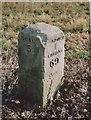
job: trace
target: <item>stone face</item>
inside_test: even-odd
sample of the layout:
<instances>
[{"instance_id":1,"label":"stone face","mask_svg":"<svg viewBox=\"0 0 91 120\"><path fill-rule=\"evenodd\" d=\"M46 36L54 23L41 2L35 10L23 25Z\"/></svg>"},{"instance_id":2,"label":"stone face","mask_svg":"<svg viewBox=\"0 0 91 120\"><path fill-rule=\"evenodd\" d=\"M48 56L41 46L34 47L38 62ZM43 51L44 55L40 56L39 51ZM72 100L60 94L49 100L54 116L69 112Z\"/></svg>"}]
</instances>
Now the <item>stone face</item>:
<instances>
[{"instance_id":1,"label":"stone face","mask_svg":"<svg viewBox=\"0 0 91 120\"><path fill-rule=\"evenodd\" d=\"M63 33L58 27L43 23L38 23L34 24L31 24L19 32L19 43L18 47L19 51L19 82L21 91L30 99L34 101L33 102L37 104L44 105L46 104L48 99L53 96L58 87L61 83L61 79L63 75L64 71L64 35Z\"/></svg>"}]
</instances>

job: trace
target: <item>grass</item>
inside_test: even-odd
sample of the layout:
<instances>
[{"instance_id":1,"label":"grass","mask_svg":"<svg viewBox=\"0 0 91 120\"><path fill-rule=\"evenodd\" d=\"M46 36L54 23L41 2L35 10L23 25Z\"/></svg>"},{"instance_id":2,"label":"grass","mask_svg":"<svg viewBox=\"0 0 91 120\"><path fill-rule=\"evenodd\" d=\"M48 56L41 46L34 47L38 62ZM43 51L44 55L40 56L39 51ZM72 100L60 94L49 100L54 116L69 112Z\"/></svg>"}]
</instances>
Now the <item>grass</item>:
<instances>
[{"instance_id":1,"label":"grass","mask_svg":"<svg viewBox=\"0 0 91 120\"><path fill-rule=\"evenodd\" d=\"M90 58L90 54L89 51L85 50L80 50L82 51L79 51L78 55L82 58L89 59Z\"/></svg>"},{"instance_id":2,"label":"grass","mask_svg":"<svg viewBox=\"0 0 91 120\"><path fill-rule=\"evenodd\" d=\"M82 3L28 3L3 3L3 29L4 27L6 33L6 29L8 32L11 27L16 33L19 30L22 25L28 24L30 23L42 21L48 23L53 24L59 27L60 27L60 29L64 31L67 30L69 31L67 32L75 32L77 31L84 32L82 31L87 32L89 28L89 15L87 14L89 9L89 7L88 3L80 4ZM45 17L45 19L42 19L42 17Z\"/></svg>"},{"instance_id":3,"label":"grass","mask_svg":"<svg viewBox=\"0 0 91 120\"><path fill-rule=\"evenodd\" d=\"M11 49L11 45L10 42L4 39L1 41L0 40L0 45L2 45L2 49L5 51L7 51Z\"/></svg>"},{"instance_id":4,"label":"grass","mask_svg":"<svg viewBox=\"0 0 91 120\"><path fill-rule=\"evenodd\" d=\"M77 107L82 109L81 114L83 117L86 113L83 112L83 110L88 108L88 105L86 106L88 103L86 96L84 97L79 88L80 88L87 83L88 77L87 78L88 70L88 60L90 57L90 55L88 47L89 33L88 34L89 28L89 4L87 3L60 3L62 2L54 3L20 3L14 2L10 3L6 2L8 3L2 3L3 5L3 9L2 14L3 12L2 18L3 24L2 22L3 27L2 31L3 39L1 43L0 41L0 46L2 46L4 53L9 53L7 54L3 54L4 58L3 60L4 66L11 68L4 71L3 77L5 74L6 78L4 79L4 83L7 85L6 83L8 82L9 89L11 88L12 89L16 85L18 80L17 75L18 77L18 71L16 71L17 65L18 67L17 57L17 53L18 35L21 28L23 26L33 23L39 22L43 22L51 24L57 26L64 32L65 36L65 63L64 76L62 80L62 84L64 80L66 81L64 86L61 91L60 97L62 98L63 103L64 104L66 99L66 103L69 107L67 108L68 113L69 115L71 114L69 110L73 103L69 106L69 103L70 98L74 99L77 103L79 98L86 102L83 102L79 101L80 104ZM11 101L6 102L4 106L12 108L11 109L3 109L4 112L3 117L15 118L17 114L18 112L19 114L21 119L22 113L25 114L26 110L20 113L20 112L23 106L24 107L21 101L16 107L16 103L12 101L12 96L8 99ZM32 115L31 112L33 111L31 110L29 114L31 118L29 119L36 118L36 116ZM13 98L17 96L17 92L15 88L14 91ZM35 110L33 114L39 116L40 112L39 114L37 110ZM45 112L43 115L45 114L48 119L50 114ZM17 112L13 110L14 105L17 109ZM56 101L54 101L54 107L59 107L57 106L56 105ZM54 108L53 109L53 113L57 112L55 108ZM72 111L72 116L75 115L76 117L75 110L74 113ZM16 68L13 70L16 72L12 72L12 68ZM4 98L7 98L11 95L9 94L9 96L8 95ZM46 108L46 110L52 107L48 106L48 108ZM62 109L64 105L60 107L62 111ZM39 115L35 114L36 112L37 111L38 114ZM88 111L86 116L89 114ZM9 90L6 89L7 91L11 91ZM33 73L34 75L34 71L32 71ZM25 99L24 101L23 103L25 103ZM18 110L18 106L19 108L19 112ZM71 107L71 109L73 109L73 107ZM78 115L80 115L78 111ZM15 101L19 99L14 100ZM58 104L60 104L59 101ZM64 90L66 89L67 91ZM6 95L6 90L5 93ZM84 107L85 104L85 108ZM26 109L26 105L25 108Z\"/></svg>"},{"instance_id":5,"label":"grass","mask_svg":"<svg viewBox=\"0 0 91 120\"><path fill-rule=\"evenodd\" d=\"M73 51L75 50L70 50L66 52L66 56L68 60L70 57L70 59L77 58L82 58L88 60L90 57L89 51L87 50L83 50L79 51L79 50L75 52Z\"/></svg>"},{"instance_id":6,"label":"grass","mask_svg":"<svg viewBox=\"0 0 91 120\"><path fill-rule=\"evenodd\" d=\"M22 26L27 25L33 23L39 22L43 22L57 26L63 31L66 36L68 32L69 33L79 34L78 33L87 33L89 30L89 4L87 3L82 3L78 2L74 3L61 3L61 2L56 3L50 2L52 3L44 2L46 3L39 2L41 3L22 3L14 2L10 3L6 2L8 3L2 3L2 9L3 7L2 14L2 23L3 29L2 31L3 39L5 39L2 44L3 47L2 48L7 51L9 48L10 50L10 45L6 43L8 42L6 41L12 41L13 39L17 41L19 32ZM78 44L78 45L73 42L73 44L66 53L67 57L75 57L80 56L78 57L88 58L89 54L87 50L83 50L83 48L79 49L80 48L80 44ZM83 39L81 35L80 38L78 36L76 40L76 38L72 37L73 41L75 41L78 39ZM86 40L88 35L86 34Z\"/></svg>"}]
</instances>

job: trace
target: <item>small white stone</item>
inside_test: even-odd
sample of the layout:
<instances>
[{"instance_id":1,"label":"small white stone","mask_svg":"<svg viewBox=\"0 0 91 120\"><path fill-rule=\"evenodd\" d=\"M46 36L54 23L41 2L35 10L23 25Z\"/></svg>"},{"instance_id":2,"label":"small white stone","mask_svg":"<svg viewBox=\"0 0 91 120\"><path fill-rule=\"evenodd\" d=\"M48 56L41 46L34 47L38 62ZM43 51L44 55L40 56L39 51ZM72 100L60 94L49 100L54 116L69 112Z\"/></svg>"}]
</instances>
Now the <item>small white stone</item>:
<instances>
[{"instance_id":1,"label":"small white stone","mask_svg":"<svg viewBox=\"0 0 91 120\"><path fill-rule=\"evenodd\" d=\"M84 109L84 112L88 112L87 109Z\"/></svg>"},{"instance_id":2,"label":"small white stone","mask_svg":"<svg viewBox=\"0 0 91 120\"><path fill-rule=\"evenodd\" d=\"M66 110L64 106L62 109L62 112L66 112Z\"/></svg>"},{"instance_id":3,"label":"small white stone","mask_svg":"<svg viewBox=\"0 0 91 120\"><path fill-rule=\"evenodd\" d=\"M18 104L21 102L17 100L16 101L15 99L15 103Z\"/></svg>"},{"instance_id":4,"label":"small white stone","mask_svg":"<svg viewBox=\"0 0 91 120\"><path fill-rule=\"evenodd\" d=\"M21 115L23 117L25 117L25 113L23 111Z\"/></svg>"},{"instance_id":5,"label":"small white stone","mask_svg":"<svg viewBox=\"0 0 91 120\"><path fill-rule=\"evenodd\" d=\"M51 96L50 101L53 101L53 97L52 98Z\"/></svg>"},{"instance_id":6,"label":"small white stone","mask_svg":"<svg viewBox=\"0 0 91 120\"><path fill-rule=\"evenodd\" d=\"M67 88L65 88L64 90L66 93L67 89Z\"/></svg>"}]
</instances>

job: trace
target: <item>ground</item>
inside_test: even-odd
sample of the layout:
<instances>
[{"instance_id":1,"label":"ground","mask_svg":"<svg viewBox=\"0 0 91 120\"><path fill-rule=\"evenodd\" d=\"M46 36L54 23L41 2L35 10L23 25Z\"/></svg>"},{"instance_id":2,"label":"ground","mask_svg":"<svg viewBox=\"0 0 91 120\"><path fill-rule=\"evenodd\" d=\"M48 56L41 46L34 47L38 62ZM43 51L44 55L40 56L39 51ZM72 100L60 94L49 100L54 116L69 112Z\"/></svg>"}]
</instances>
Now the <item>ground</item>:
<instances>
[{"instance_id":1,"label":"ground","mask_svg":"<svg viewBox=\"0 0 91 120\"><path fill-rule=\"evenodd\" d=\"M89 4L87 3L31 3L3 3L2 6L2 24L3 28L1 32L3 37L2 43L0 40L0 44L2 47L2 77L3 81L2 88L3 92L2 93L2 118L5 119L13 118L22 119L28 118L29 119L39 119L37 120L45 119L74 120L90 120L91 116L91 95L90 91L91 89L89 77L89 64L88 64L90 60L89 47ZM18 36L20 29L31 23L35 23L37 22L45 22L54 25L58 26L64 33L65 35L65 59L64 57L65 62L64 77L63 76L64 83L60 88L54 99L51 99L44 108L35 105L31 107L31 103L27 100L23 98L19 95L18 86L18 54L17 56L18 50L17 51L18 45Z\"/></svg>"}]
</instances>

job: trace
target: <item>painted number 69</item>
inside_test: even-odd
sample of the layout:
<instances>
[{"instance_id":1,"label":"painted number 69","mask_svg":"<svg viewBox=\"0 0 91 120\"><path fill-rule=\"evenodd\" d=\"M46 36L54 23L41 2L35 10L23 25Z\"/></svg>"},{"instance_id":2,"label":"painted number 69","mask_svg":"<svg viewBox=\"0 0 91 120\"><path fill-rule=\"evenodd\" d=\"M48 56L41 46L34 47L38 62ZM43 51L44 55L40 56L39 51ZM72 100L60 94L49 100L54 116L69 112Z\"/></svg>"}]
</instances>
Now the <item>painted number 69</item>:
<instances>
[{"instance_id":1,"label":"painted number 69","mask_svg":"<svg viewBox=\"0 0 91 120\"><path fill-rule=\"evenodd\" d=\"M50 67L52 68L59 63L59 58L54 58L56 59L52 59L50 62Z\"/></svg>"}]
</instances>

